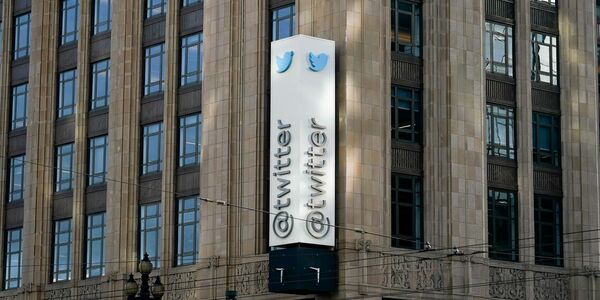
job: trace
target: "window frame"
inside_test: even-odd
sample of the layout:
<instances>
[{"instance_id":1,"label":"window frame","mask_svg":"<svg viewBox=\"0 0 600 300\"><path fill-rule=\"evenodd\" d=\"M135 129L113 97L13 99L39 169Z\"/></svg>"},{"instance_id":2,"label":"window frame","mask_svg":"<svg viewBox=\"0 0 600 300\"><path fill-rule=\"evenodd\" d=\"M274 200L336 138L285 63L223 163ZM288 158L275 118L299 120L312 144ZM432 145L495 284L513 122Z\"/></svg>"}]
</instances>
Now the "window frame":
<instances>
[{"instance_id":1,"label":"window frame","mask_svg":"<svg viewBox=\"0 0 600 300\"><path fill-rule=\"evenodd\" d=\"M533 159L534 164L546 166L559 169L561 166L562 145L561 138L561 124L560 116L538 112L534 111L532 115L532 135L533 141L532 145ZM549 137L549 141L550 149L546 150L540 149L539 142L541 134L540 132L540 128L548 128L550 136ZM539 119L541 117L547 117L551 118L551 125L541 125ZM551 156L552 163L544 162L541 157L542 155Z\"/></svg>"},{"instance_id":2,"label":"window frame","mask_svg":"<svg viewBox=\"0 0 600 300\"><path fill-rule=\"evenodd\" d=\"M197 114L192 114L181 116L178 119L179 126L178 153L178 167L182 167L200 164L202 151L202 135L203 117L201 113L195 113ZM196 148L194 152L190 153L186 152L187 139L187 129L195 127L196 131ZM184 123L188 120L195 117L192 123ZM193 162L188 162L189 158L193 158Z\"/></svg>"},{"instance_id":3,"label":"window frame","mask_svg":"<svg viewBox=\"0 0 600 300\"><path fill-rule=\"evenodd\" d=\"M555 86L559 86L560 79L559 48L559 37L555 35L547 33L532 31L531 34L531 52L532 56L531 75L531 81L548 84ZM536 55L536 46L539 51L540 44L541 45L549 48L549 56L550 62L549 66L550 72L545 72L541 70L541 65L539 61L539 55ZM549 36L551 40L550 44L543 42L543 37ZM549 77L549 81L543 81L541 76L545 76ZM537 40L541 37L542 41Z\"/></svg>"},{"instance_id":4,"label":"window frame","mask_svg":"<svg viewBox=\"0 0 600 300\"><path fill-rule=\"evenodd\" d=\"M396 248L405 248L418 250L423 248L424 234L424 222L423 195L422 178L418 176L413 176L392 172L391 177L391 214L390 218L391 222L391 247ZM399 234L400 230L403 226L401 218L401 209L403 208L412 210L413 222L413 232L411 236ZM395 194L398 193L410 193L412 196L412 203L403 203ZM401 188L400 180L411 180L411 190ZM396 213L396 220L393 218ZM395 231L399 233L394 234Z\"/></svg>"},{"instance_id":5,"label":"window frame","mask_svg":"<svg viewBox=\"0 0 600 300\"><path fill-rule=\"evenodd\" d=\"M87 186L101 185L106 183L107 166L108 156L108 135L100 135L88 139L88 179ZM97 158L95 150L102 150L102 157L103 167L101 171L96 170L96 158Z\"/></svg>"},{"instance_id":6,"label":"window frame","mask_svg":"<svg viewBox=\"0 0 600 300\"><path fill-rule=\"evenodd\" d=\"M55 177L55 193L70 191L73 189L73 183L74 179L73 172L73 162L75 150L74 147L74 143L69 143L56 146L55 159L56 170ZM70 163L67 169L63 167L62 159L66 157L69 157ZM68 179L67 177L63 177L63 173L69 173ZM63 188L63 185L66 185L66 188ZM69 146L70 150L67 148Z\"/></svg>"},{"instance_id":7,"label":"window frame","mask_svg":"<svg viewBox=\"0 0 600 300\"><path fill-rule=\"evenodd\" d=\"M160 258L161 251L160 247L161 241L161 217L162 219L161 210L161 202L153 202L155 203L140 204L139 209L140 209L139 214L140 215L139 222L139 246L138 257L140 261L149 249L147 242L148 241L147 236L150 234L156 235L154 239L156 242L152 250L155 251L156 255L152 255L152 253L148 253L149 258L152 263L154 268L158 269L161 265L161 256ZM147 214L150 207L156 207L156 213L151 215ZM149 227L147 226L148 222L153 222L156 226Z\"/></svg>"},{"instance_id":8,"label":"window frame","mask_svg":"<svg viewBox=\"0 0 600 300\"><path fill-rule=\"evenodd\" d=\"M110 102L110 59L105 59L92 63L91 74L91 84L89 110L91 111L103 108L108 106ZM104 92L104 96L99 96L99 79L98 79L101 75L105 76L104 85L103 83Z\"/></svg>"},{"instance_id":9,"label":"window frame","mask_svg":"<svg viewBox=\"0 0 600 300\"><path fill-rule=\"evenodd\" d=\"M558 267L564 267L564 258L563 223L562 198L535 194L534 197L534 207L535 259L535 263L539 265L546 265ZM550 244L543 240L542 239L543 236L542 231L544 226L548 226L552 227L553 237L552 245L553 249L553 253L548 253L543 250L543 245ZM549 213L553 215L553 221L550 223L541 221L543 213ZM552 209L544 208L542 202L551 201Z\"/></svg>"},{"instance_id":10,"label":"window frame","mask_svg":"<svg viewBox=\"0 0 600 300\"><path fill-rule=\"evenodd\" d=\"M165 42L144 47L144 65L143 92L143 96L149 96L149 95L162 93L164 91L165 79L165 68L164 64L165 60ZM160 58L157 63L159 68L159 76L160 76L158 81L152 81L152 70L154 66L153 61L154 63L156 58ZM159 52L154 53L152 49L160 49ZM158 89L154 88L158 87Z\"/></svg>"},{"instance_id":11,"label":"window frame","mask_svg":"<svg viewBox=\"0 0 600 300\"><path fill-rule=\"evenodd\" d=\"M409 55L417 57L422 57L423 32L422 27L423 19L422 5L419 3L403 0L391 0L391 6L390 10L391 14L391 52L394 54ZM410 16L411 32L411 42L407 43L401 42L400 39L395 38L395 28L399 28L400 15ZM411 5L411 9L410 13L399 8L399 4ZM406 47L404 51L400 51L400 47ZM411 49L406 52L406 48Z\"/></svg>"},{"instance_id":12,"label":"window frame","mask_svg":"<svg viewBox=\"0 0 600 300\"><path fill-rule=\"evenodd\" d=\"M180 38L180 73L179 75L180 79L179 81L180 87L196 84L202 82L203 74L203 69L202 65L203 61L203 32L197 32L184 36ZM196 71L189 71L189 66L190 66L188 58L190 48L195 48L193 47L197 47L198 54L196 66ZM196 36L198 40L195 42L188 42L190 38L192 38Z\"/></svg>"},{"instance_id":13,"label":"window frame","mask_svg":"<svg viewBox=\"0 0 600 300\"><path fill-rule=\"evenodd\" d=\"M14 130L26 127L27 118L27 114L28 88L28 82L12 86L11 97L11 125L10 130ZM18 109L22 105L23 116L17 116Z\"/></svg>"},{"instance_id":14,"label":"window frame","mask_svg":"<svg viewBox=\"0 0 600 300\"><path fill-rule=\"evenodd\" d=\"M23 271L22 269L23 265L23 236L22 227L18 228L8 229L5 231L4 256L4 290L10 290L15 289L21 287L22 283ZM12 265L12 256L16 254L18 262L16 266ZM10 276L12 268L17 268L17 277ZM18 243L18 251L11 251L13 248L13 243ZM15 233L18 232L18 237L13 239L13 233ZM16 280L16 287L10 284Z\"/></svg>"},{"instance_id":15,"label":"window frame","mask_svg":"<svg viewBox=\"0 0 600 300\"><path fill-rule=\"evenodd\" d=\"M60 9L61 13L60 16L60 26L61 24L60 33L60 46L65 45L70 43L77 42L78 38L78 29L79 17L78 12L79 0L61 0L60 5ZM74 31L68 31L68 28L71 23L74 23ZM73 11L74 13L74 20L71 19ZM69 4L70 1L73 1L73 3Z\"/></svg>"},{"instance_id":16,"label":"window frame","mask_svg":"<svg viewBox=\"0 0 600 300\"><path fill-rule=\"evenodd\" d=\"M57 115L57 119L64 118L75 114L76 105L77 99L77 79L78 75L76 69L69 69L59 73L58 84ZM71 91L72 99L66 99L65 92L69 83L71 83Z\"/></svg>"},{"instance_id":17,"label":"window frame","mask_svg":"<svg viewBox=\"0 0 600 300\"><path fill-rule=\"evenodd\" d=\"M165 14L167 9L167 1L163 0L157 0L161 2L157 4L154 4L154 0L146 0L145 3L145 15L146 19L151 19L149 18L161 16ZM155 8L156 9L157 9L161 12L157 13L154 13Z\"/></svg>"},{"instance_id":18,"label":"window frame","mask_svg":"<svg viewBox=\"0 0 600 300\"><path fill-rule=\"evenodd\" d=\"M20 58L28 57L30 49L31 41L31 11L14 17L13 42L13 60L16 60ZM20 45L19 41L21 40L21 27L26 25L26 31L27 35L25 39L27 45ZM22 19L26 16L26 20Z\"/></svg>"},{"instance_id":19,"label":"window frame","mask_svg":"<svg viewBox=\"0 0 600 300\"><path fill-rule=\"evenodd\" d=\"M422 134L423 112L421 91L418 89L392 84L391 91L391 126L392 124L391 133L391 137L393 141L397 141L420 144L422 143ZM410 103L411 125L409 130L403 129L404 126L400 126L399 118L403 109L399 103L402 102L406 102ZM400 90L410 91L411 95L411 98L405 98L400 95ZM411 136L411 140L400 137L401 134L407 134Z\"/></svg>"},{"instance_id":20,"label":"window frame","mask_svg":"<svg viewBox=\"0 0 600 300\"><path fill-rule=\"evenodd\" d=\"M200 202L197 196L190 196L177 199L177 213L176 226L177 230L176 235L177 240L176 251L176 266L181 266L194 264L197 260L199 256L199 247L200 239L199 235L200 231ZM186 231L191 228L192 232L194 248L193 251L184 251L185 243L184 237ZM191 213L194 216L192 221L184 221L186 215ZM194 203L193 207L187 208L187 203Z\"/></svg>"},{"instance_id":21,"label":"window frame","mask_svg":"<svg viewBox=\"0 0 600 300\"><path fill-rule=\"evenodd\" d=\"M487 155L510 160L516 160L517 156L516 121L516 111L514 107L490 103L486 103L486 133L486 139ZM506 146L496 142L496 138L498 134L497 126L492 126L498 124L498 120L504 120L505 123L504 138ZM502 115L498 110L505 110L506 114ZM502 155L501 151L505 151L507 154Z\"/></svg>"},{"instance_id":22,"label":"window frame","mask_svg":"<svg viewBox=\"0 0 600 300\"><path fill-rule=\"evenodd\" d=\"M97 35L106 32L110 32L112 29L112 0L107 0L108 5L107 8L107 19L101 21L98 13L101 9L102 0L94 0L92 11L93 9L92 16L93 16L92 20L92 35Z\"/></svg>"},{"instance_id":23,"label":"window frame","mask_svg":"<svg viewBox=\"0 0 600 300\"><path fill-rule=\"evenodd\" d=\"M485 21L484 42L484 58L485 70L489 73L498 74L511 77L514 77L514 31L513 26L505 24L489 21ZM500 37L504 38L504 56L505 62L497 62L494 60L495 54L495 46L496 37ZM499 27L502 29L503 33L496 29ZM501 68L504 68L504 72L500 72Z\"/></svg>"},{"instance_id":24,"label":"window frame","mask_svg":"<svg viewBox=\"0 0 600 300\"><path fill-rule=\"evenodd\" d=\"M26 155L23 154L10 157L9 168L9 178L8 195L7 200L9 203L16 202L24 200L25 182L25 163ZM21 189L15 189L15 179L17 174L15 170L19 166L21 170L20 177ZM17 195L15 198L15 194Z\"/></svg>"},{"instance_id":25,"label":"window frame","mask_svg":"<svg viewBox=\"0 0 600 300\"><path fill-rule=\"evenodd\" d=\"M187 7L195 5L198 5L202 3L204 1L202 0L181 0L181 7Z\"/></svg>"},{"instance_id":26,"label":"window frame","mask_svg":"<svg viewBox=\"0 0 600 300\"><path fill-rule=\"evenodd\" d=\"M85 278L101 277L105 275L106 267L105 253L106 223L106 219L105 212L96 213L87 215L86 232L86 237ZM92 262L92 259L97 250L101 253L99 254L100 262ZM94 234L94 229L99 229L101 233L99 237ZM93 245L97 242L100 244L100 248L96 249ZM96 223L96 217L100 219L100 223ZM99 270L99 274L94 272Z\"/></svg>"},{"instance_id":27,"label":"window frame","mask_svg":"<svg viewBox=\"0 0 600 300\"><path fill-rule=\"evenodd\" d=\"M73 241L72 232L72 218L56 220L54 222L53 238L52 273L52 282L57 282L68 281L72 279L72 239ZM67 253L66 251L68 261L66 270L60 269L59 257L60 257L62 252L60 248L66 245ZM66 242L60 242L61 238L61 234L68 234L68 238ZM64 222L68 222L68 230L66 231L61 229L61 225ZM66 274L66 279L60 279L61 274Z\"/></svg>"},{"instance_id":28,"label":"window frame","mask_svg":"<svg viewBox=\"0 0 600 300\"><path fill-rule=\"evenodd\" d=\"M275 41L281 39L289 37L294 36L296 32L296 6L294 2L287 4L275 7L270 10L270 22L271 30L270 35L271 41ZM280 32L280 26L281 22L285 21L291 19L291 23L290 30L282 35ZM291 7L291 14L287 15L280 16L280 12Z\"/></svg>"},{"instance_id":29,"label":"window frame","mask_svg":"<svg viewBox=\"0 0 600 300\"><path fill-rule=\"evenodd\" d=\"M141 174L143 175L161 172L163 167L163 151L164 135L163 121L154 123L148 124L142 126L142 155ZM158 159L150 161L149 155L151 147L150 143L152 138L158 135ZM150 131L154 126L158 126L157 130ZM156 169L151 168L152 166L156 166Z\"/></svg>"},{"instance_id":30,"label":"window frame","mask_svg":"<svg viewBox=\"0 0 600 300\"><path fill-rule=\"evenodd\" d=\"M488 233L489 255L491 259L510 261L515 262L519 261L519 229L518 216L519 218L517 195L515 191L503 190L504 189L488 188ZM502 247L503 246L497 244L496 228L499 224L496 222L501 222L504 221L510 224L512 237L511 245ZM497 207L501 199L499 199L500 194L505 194L506 196L508 217L500 214L504 210Z\"/></svg>"}]
</instances>

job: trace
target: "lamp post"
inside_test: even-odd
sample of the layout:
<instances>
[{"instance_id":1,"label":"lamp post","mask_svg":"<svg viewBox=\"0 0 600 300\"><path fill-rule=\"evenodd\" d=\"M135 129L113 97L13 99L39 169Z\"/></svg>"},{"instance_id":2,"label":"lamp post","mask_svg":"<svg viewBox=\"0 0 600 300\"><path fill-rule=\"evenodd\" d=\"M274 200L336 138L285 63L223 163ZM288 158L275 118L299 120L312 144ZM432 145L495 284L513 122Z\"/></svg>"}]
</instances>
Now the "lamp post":
<instances>
[{"instance_id":1,"label":"lamp post","mask_svg":"<svg viewBox=\"0 0 600 300\"><path fill-rule=\"evenodd\" d=\"M138 268L140 273L142 274L141 279L141 284L139 287L132 274L130 274L125 286L125 290L129 300L139 299L143 300L156 299L160 300L164 294L164 287L160 280L160 276L157 276L156 279L151 288L149 284L150 278L149 274L151 273L153 267L151 262L148 257L148 253L144 253L144 257L140 262Z\"/></svg>"}]
</instances>

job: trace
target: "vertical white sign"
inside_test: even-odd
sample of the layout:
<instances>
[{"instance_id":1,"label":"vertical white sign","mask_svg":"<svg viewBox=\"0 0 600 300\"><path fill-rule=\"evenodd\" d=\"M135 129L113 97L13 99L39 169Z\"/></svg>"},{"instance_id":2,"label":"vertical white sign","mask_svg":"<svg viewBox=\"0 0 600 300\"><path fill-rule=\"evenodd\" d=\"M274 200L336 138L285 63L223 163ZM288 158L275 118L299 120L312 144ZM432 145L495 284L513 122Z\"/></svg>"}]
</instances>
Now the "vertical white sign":
<instances>
[{"instance_id":1,"label":"vertical white sign","mask_svg":"<svg viewBox=\"0 0 600 300\"><path fill-rule=\"evenodd\" d=\"M333 41L301 35L271 42L271 99L270 150L270 246L278 246L298 243L334 246L335 242L335 147L335 45Z\"/></svg>"}]
</instances>

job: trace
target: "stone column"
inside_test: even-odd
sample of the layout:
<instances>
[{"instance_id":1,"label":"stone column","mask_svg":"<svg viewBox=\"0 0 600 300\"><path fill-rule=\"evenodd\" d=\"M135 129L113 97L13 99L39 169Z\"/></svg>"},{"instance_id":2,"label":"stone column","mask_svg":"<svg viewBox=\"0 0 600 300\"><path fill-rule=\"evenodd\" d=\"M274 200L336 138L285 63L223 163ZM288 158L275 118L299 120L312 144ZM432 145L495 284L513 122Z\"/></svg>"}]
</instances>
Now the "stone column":
<instances>
[{"instance_id":1,"label":"stone column","mask_svg":"<svg viewBox=\"0 0 600 300\"><path fill-rule=\"evenodd\" d=\"M31 22L31 36L36 38L31 39L30 58L29 81L27 144L27 160L31 162L25 166L25 179L26 177L24 205L23 244L23 278L23 284L30 293L26 297L34 300L42 296L38 294L40 286L48 282L51 269L51 246L53 242L51 234L53 230L52 213L52 200L54 188L53 182L54 174L54 128L56 92L56 60L58 28L58 1L46 0L32 1Z\"/></svg>"}]
</instances>

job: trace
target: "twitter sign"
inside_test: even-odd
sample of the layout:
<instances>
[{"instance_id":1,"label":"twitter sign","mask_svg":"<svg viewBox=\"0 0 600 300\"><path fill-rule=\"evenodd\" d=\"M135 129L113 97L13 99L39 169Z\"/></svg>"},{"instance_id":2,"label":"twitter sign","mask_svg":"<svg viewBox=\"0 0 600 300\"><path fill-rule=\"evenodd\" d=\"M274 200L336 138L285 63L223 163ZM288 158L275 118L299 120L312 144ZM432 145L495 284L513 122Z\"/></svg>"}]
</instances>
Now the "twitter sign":
<instances>
[{"instance_id":1,"label":"twitter sign","mask_svg":"<svg viewBox=\"0 0 600 300\"><path fill-rule=\"evenodd\" d=\"M271 47L271 112L270 163L270 247L297 244L310 244L326 246L335 246L335 149L336 137L335 124L335 45L333 41L302 35L298 35L272 42Z\"/></svg>"}]
</instances>

